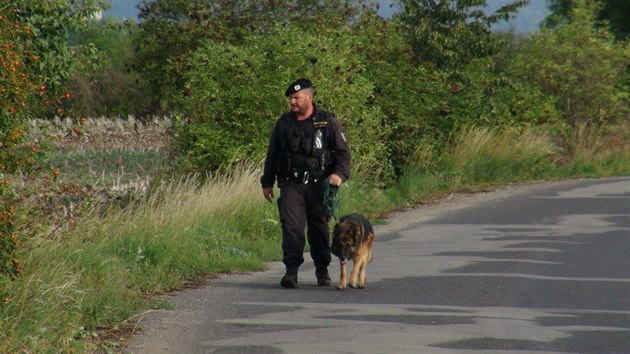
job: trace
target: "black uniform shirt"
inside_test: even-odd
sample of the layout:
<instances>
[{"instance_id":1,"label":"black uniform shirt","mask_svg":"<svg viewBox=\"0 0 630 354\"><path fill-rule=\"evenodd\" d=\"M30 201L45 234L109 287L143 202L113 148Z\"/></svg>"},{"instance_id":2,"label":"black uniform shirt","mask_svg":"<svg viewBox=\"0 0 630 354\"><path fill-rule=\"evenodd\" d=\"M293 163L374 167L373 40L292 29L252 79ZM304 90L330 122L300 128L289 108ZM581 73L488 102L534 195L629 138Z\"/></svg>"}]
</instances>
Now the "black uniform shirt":
<instances>
[{"instance_id":1,"label":"black uniform shirt","mask_svg":"<svg viewBox=\"0 0 630 354\"><path fill-rule=\"evenodd\" d=\"M261 180L262 188L268 188L273 187L277 177L276 162L281 151L281 146L286 145L281 143L280 139L287 139L279 132L283 132L292 129L293 121L298 123L297 125L300 130L306 129L306 123L311 124L313 117L322 117L326 116L329 123L326 128L327 148L332 152L332 159L331 164L327 169L327 175L334 174L338 175L344 181L350 177L351 159L351 153L349 148L341 125L334 116L324 111L320 111L314 106L313 114L305 120L298 122L295 112L289 112L284 114L277 120L272 133L265 161L263 173Z\"/></svg>"}]
</instances>

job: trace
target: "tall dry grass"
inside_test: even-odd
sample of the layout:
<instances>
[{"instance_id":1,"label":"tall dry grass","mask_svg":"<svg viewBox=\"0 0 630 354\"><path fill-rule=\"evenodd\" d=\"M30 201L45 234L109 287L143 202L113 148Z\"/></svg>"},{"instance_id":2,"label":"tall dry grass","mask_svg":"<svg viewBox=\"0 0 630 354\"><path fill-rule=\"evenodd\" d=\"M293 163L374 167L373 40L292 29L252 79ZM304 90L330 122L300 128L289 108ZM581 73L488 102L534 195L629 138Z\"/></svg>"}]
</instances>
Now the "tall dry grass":
<instances>
[{"instance_id":1,"label":"tall dry grass","mask_svg":"<svg viewBox=\"0 0 630 354\"><path fill-rule=\"evenodd\" d=\"M557 169L562 176L580 176L591 177L630 174L630 121L621 121L616 124L605 127L596 127L586 124L579 124L573 132L572 140L573 142L572 149L566 157L566 161Z\"/></svg>"},{"instance_id":2,"label":"tall dry grass","mask_svg":"<svg viewBox=\"0 0 630 354\"><path fill-rule=\"evenodd\" d=\"M549 136L537 129L530 129L520 132L515 132L496 128L476 127L471 126L463 128L454 138L443 159L443 169L450 172L450 176L457 176L456 184L500 183L526 179L535 179L543 177L552 170L552 157L556 150Z\"/></svg>"},{"instance_id":3,"label":"tall dry grass","mask_svg":"<svg viewBox=\"0 0 630 354\"><path fill-rule=\"evenodd\" d=\"M596 127L586 124L579 124L573 133L574 149L572 158L578 160L599 160L608 158L616 154L623 153L630 151L630 122L618 122L620 123L607 127Z\"/></svg>"},{"instance_id":4,"label":"tall dry grass","mask_svg":"<svg viewBox=\"0 0 630 354\"><path fill-rule=\"evenodd\" d=\"M265 202L260 191L258 176L260 170L258 166L240 166L227 173L202 180L194 176L158 186L146 200L135 203L124 209L111 209L103 215L87 215L78 227L61 229L55 239L44 240L23 250L21 257L25 271L22 277L1 285L10 287L9 294L0 314L0 352L20 352L75 351L82 352L85 338L93 336L99 327L110 327L151 306L151 300L145 295L164 292L181 286L186 279L210 272L263 269L265 260L278 259L280 248L275 206Z\"/></svg>"},{"instance_id":5,"label":"tall dry grass","mask_svg":"<svg viewBox=\"0 0 630 354\"><path fill-rule=\"evenodd\" d=\"M260 187L258 179L259 169L255 166L239 166L223 175L215 175L200 182L199 176L189 176L173 182L168 182L157 187L148 198L140 204L109 214L102 222L108 225L118 225L120 233L130 232L142 228L147 228L148 232L157 232L167 227L184 228L197 223L201 220L212 219L216 222L232 218L244 210L251 209L254 205L259 207Z\"/></svg>"},{"instance_id":6,"label":"tall dry grass","mask_svg":"<svg viewBox=\"0 0 630 354\"><path fill-rule=\"evenodd\" d=\"M555 148L546 134L536 129L531 129L520 132L514 132L482 127L468 126L455 133L450 143L444 148L428 142L420 142L406 169L394 185L374 189L368 178L357 184L352 181L348 182L349 190L342 192L351 198L342 198L341 206L344 212L359 211L374 216L382 215L393 209L431 201L448 193L479 188L486 188L490 185L516 181L544 178L553 173Z\"/></svg>"}]
</instances>

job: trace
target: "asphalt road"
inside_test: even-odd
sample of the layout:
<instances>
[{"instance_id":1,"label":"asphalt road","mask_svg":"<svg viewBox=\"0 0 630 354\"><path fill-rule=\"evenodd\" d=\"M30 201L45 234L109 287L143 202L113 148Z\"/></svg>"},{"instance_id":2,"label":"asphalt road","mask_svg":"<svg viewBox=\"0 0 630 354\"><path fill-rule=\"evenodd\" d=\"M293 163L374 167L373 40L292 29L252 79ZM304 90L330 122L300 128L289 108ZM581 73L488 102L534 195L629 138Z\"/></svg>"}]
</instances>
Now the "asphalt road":
<instances>
[{"instance_id":1,"label":"asphalt road","mask_svg":"<svg viewBox=\"0 0 630 354\"><path fill-rule=\"evenodd\" d=\"M278 285L284 269L280 263L273 263L267 272L224 276L202 288L183 291L169 299L174 309L148 313L140 324L141 332L133 338L127 351L135 353L594 353L630 352L630 178L567 181L509 187L486 193L454 197L438 205L425 206L399 214L387 225L377 225L373 260L367 269L366 289L337 290L333 287L317 287L312 263L307 263L299 270L299 289L284 289ZM334 261L330 268L333 284L339 273L339 265Z\"/></svg>"}]
</instances>

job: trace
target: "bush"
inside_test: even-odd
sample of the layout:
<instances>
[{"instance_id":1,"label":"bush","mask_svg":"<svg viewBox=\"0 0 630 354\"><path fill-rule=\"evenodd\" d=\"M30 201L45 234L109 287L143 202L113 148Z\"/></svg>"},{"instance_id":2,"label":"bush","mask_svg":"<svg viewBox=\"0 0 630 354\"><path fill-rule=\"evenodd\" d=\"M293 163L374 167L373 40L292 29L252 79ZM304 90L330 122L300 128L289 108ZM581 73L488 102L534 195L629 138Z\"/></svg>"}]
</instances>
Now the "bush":
<instances>
[{"instance_id":1,"label":"bush","mask_svg":"<svg viewBox=\"0 0 630 354\"><path fill-rule=\"evenodd\" d=\"M538 126L547 126L558 121L560 115L555 106L556 98L552 96L545 96L537 87L510 77L506 73L501 71L500 64L502 60L509 61L509 58L498 57L479 59L474 60L463 70L445 77L442 87L442 105L438 114L442 116L435 123L437 127L445 133L451 133L453 128L457 129L469 125L476 125L488 127L498 127L515 131L522 131L527 128Z\"/></svg>"},{"instance_id":2,"label":"bush","mask_svg":"<svg viewBox=\"0 0 630 354\"><path fill-rule=\"evenodd\" d=\"M615 42L613 36L604 28L596 26L595 18L596 8L582 5L577 7L572 14L572 21L553 30L545 30L534 35L519 46L513 59L507 70L510 75L524 84L533 85L546 97L554 97L556 101L556 109L561 112L562 119L555 124L555 130L559 132L560 143L569 156L573 156L577 143L577 130L584 125L598 129L626 119L630 111L630 93L628 89L628 74L627 69L630 64L630 44L626 42Z\"/></svg>"},{"instance_id":3,"label":"bush","mask_svg":"<svg viewBox=\"0 0 630 354\"><path fill-rule=\"evenodd\" d=\"M25 124L27 119L43 112L60 114L64 112L60 107L65 101L71 98L71 92L63 93L62 86L82 47L71 48L66 41L69 31L79 29L83 24L98 8L96 2L90 0L74 5L62 0L53 0L44 2L19 0L0 7L0 95L0 269L0 276L5 275L15 276L20 270L14 257L17 244L18 203L20 199L15 193L8 175L26 172L35 164L37 157L42 155L37 141L28 141L28 132Z\"/></svg>"},{"instance_id":4,"label":"bush","mask_svg":"<svg viewBox=\"0 0 630 354\"><path fill-rule=\"evenodd\" d=\"M244 160L262 161L274 123L281 113L288 111L288 106L283 94L288 83L300 77L310 77L316 88L315 102L319 108L334 113L344 127L353 153L355 164L370 166L374 176L391 177L391 165L385 149L385 140L390 129L383 125L383 115L378 107L366 104L373 95L373 85L365 76L362 61L356 50L361 44L349 29L335 30L320 28L309 33L296 26L280 27L270 34L249 37L243 45L230 45L206 41L193 56L189 64L193 69L186 77L186 95L182 102L186 119L181 119L177 125L177 145L184 153L185 167L200 170L212 170L224 165Z\"/></svg>"},{"instance_id":5,"label":"bush","mask_svg":"<svg viewBox=\"0 0 630 354\"><path fill-rule=\"evenodd\" d=\"M25 124L29 105L42 98L45 87L41 89L37 82L37 78L30 69L29 64L39 61L39 56L23 44L23 38L31 36L31 30L20 23L17 17L17 9L10 7L2 7L0 11L0 48L0 97L0 277L4 275L15 276L19 273L18 261L15 257L15 252L18 247L16 229L17 218L16 213L18 199L15 193L12 182L6 175L28 169L34 161L34 156L37 151L37 146L28 147L24 144L27 134ZM7 295L0 293L3 297Z\"/></svg>"},{"instance_id":6,"label":"bush","mask_svg":"<svg viewBox=\"0 0 630 354\"><path fill-rule=\"evenodd\" d=\"M16 217L15 213L16 203L16 197L9 181L3 178L0 178L0 209L0 275L7 274L11 276L17 275L22 271L19 266L19 262L15 256L15 252L19 247L15 224ZM1 298L5 298L7 294L0 293Z\"/></svg>"},{"instance_id":7,"label":"bush","mask_svg":"<svg viewBox=\"0 0 630 354\"><path fill-rule=\"evenodd\" d=\"M382 111L391 133L387 140L387 148L391 154L395 169L399 175L411 164L415 164L414 155L418 149L429 143L439 150L446 145L454 130L465 126L478 125L508 129L518 132L530 127L542 124L547 125L558 120L559 114L555 108L555 97L545 97L538 88L507 76L503 71L506 63L510 61L509 50L503 50L501 56L473 59L457 70L438 70L414 64L414 56L406 40L406 27L395 22L383 20L375 16L365 16L354 31L364 44L359 51L364 58L366 75L374 84L374 94L371 103Z\"/></svg>"},{"instance_id":8,"label":"bush","mask_svg":"<svg viewBox=\"0 0 630 354\"><path fill-rule=\"evenodd\" d=\"M405 36L405 28L395 22L387 21L375 15L366 15L354 30L354 34L362 45L358 48L365 66L364 74L374 85L373 93L368 99L367 106L378 108L384 116L384 125L388 127L389 135L386 140L387 150L391 155L394 168L399 174L420 142L428 137L433 137L437 134L432 125L440 102L441 75L414 64L413 56L407 44Z\"/></svg>"}]
</instances>

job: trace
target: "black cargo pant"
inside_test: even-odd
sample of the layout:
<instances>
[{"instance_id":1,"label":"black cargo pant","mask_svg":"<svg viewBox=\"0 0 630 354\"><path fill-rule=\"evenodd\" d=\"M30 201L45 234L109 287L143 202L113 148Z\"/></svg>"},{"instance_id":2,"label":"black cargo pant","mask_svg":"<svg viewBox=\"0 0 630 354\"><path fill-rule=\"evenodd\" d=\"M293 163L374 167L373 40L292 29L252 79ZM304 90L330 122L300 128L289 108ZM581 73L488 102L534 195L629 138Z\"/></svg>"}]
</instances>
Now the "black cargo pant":
<instances>
[{"instance_id":1,"label":"black cargo pant","mask_svg":"<svg viewBox=\"0 0 630 354\"><path fill-rule=\"evenodd\" d=\"M308 228L306 233L310 247L310 254L316 267L316 271L325 270L331 262L330 233L328 224L329 218L323 207L323 185L321 181L305 184L286 180L279 183L280 195L278 202L279 213L282 226L282 239L283 261L288 271L296 271L304 261L303 254L305 246L305 224Z\"/></svg>"}]
</instances>

